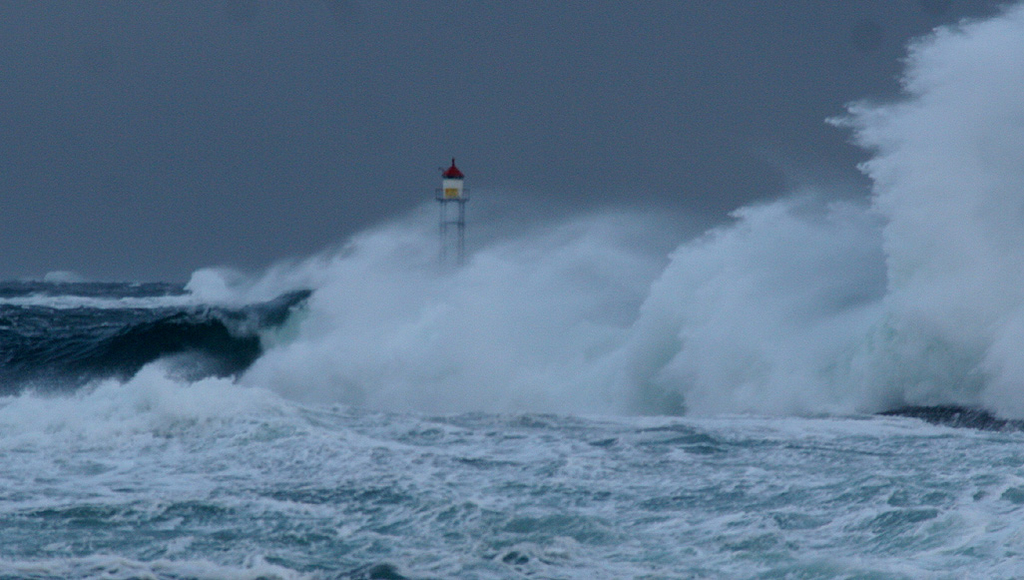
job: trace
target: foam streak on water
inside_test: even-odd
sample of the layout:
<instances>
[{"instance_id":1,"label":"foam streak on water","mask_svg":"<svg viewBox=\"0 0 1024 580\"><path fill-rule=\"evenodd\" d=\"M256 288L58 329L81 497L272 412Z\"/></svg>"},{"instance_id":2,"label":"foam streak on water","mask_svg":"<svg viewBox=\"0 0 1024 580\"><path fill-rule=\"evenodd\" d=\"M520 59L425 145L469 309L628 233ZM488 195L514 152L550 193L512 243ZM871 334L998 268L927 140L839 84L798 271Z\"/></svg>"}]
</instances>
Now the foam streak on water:
<instances>
[{"instance_id":1,"label":"foam streak on water","mask_svg":"<svg viewBox=\"0 0 1024 580\"><path fill-rule=\"evenodd\" d=\"M1024 502L1024 435L949 429L901 418L764 419L574 418L551 415L461 415L430 417L326 407L299 407L270 395L211 379L182 388L148 369L127 386L109 384L72 399L48 400L28 395L4 400L0 412L0 477L2 481L0 577L185 578L367 578L387 572L411 578L845 577L919 577L934 573L1006 577L1024 572L1017 558L1023 528L1017 513Z\"/></svg>"}]
</instances>

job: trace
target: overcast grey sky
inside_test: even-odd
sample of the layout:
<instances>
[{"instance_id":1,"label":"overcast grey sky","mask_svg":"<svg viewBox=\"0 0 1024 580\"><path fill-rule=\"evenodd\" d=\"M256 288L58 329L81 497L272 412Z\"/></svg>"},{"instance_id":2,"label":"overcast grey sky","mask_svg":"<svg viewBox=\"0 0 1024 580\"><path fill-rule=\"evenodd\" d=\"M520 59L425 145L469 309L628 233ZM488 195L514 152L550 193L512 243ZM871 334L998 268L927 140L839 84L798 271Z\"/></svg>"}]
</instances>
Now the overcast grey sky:
<instances>
[{"instance_id":1,"label":"overcast grey sky","mask_svg":"<svg viewBox=\"0 0 1024 580\"><path fill-rule=\"evenodd\" d=\"M196 268L220 264L255 270L282 258L313 254L359 230L429 201L439 183L439 167L455 155L475 195L507 196L510 213L523 204L544 205L554 214L619 205L693 212L712 222L738 206L811 182L847 196L864 185L854 166L864 155L848 144L849 136L823 122L853 100L895 96L906 41L939 25L995 12L1000 3L990 0L655 0L522 1L260 0L56 2L31 0L0 5L0 279L36 276L55 270L72 270L94 279L183 281Z\"/></svg>"}]
</instances>

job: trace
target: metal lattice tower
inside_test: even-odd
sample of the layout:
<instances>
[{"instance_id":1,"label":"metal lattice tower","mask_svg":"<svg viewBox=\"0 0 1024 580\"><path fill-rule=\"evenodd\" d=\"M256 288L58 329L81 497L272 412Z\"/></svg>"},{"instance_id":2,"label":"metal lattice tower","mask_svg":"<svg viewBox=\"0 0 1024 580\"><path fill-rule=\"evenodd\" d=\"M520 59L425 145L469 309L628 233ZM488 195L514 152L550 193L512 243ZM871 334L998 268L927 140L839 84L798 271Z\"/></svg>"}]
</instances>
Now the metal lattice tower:
<instances>
[{"instance_id":1,"label":"metal lattice tower","mask_svg":"<svg viewBox=\"0 0 1024 580\"><path fill-rule=\"evenodd\" d=\"M465 248L465 205L469 198L468 189L464 188L464 174L456 167L454 157L451 166L442 172L442 187L437 190L436 199L440 207L439 221L440 249L440 260L442 264L449 264L453 260L460 265L464 262Z\"/></svg>"}]
</instances>

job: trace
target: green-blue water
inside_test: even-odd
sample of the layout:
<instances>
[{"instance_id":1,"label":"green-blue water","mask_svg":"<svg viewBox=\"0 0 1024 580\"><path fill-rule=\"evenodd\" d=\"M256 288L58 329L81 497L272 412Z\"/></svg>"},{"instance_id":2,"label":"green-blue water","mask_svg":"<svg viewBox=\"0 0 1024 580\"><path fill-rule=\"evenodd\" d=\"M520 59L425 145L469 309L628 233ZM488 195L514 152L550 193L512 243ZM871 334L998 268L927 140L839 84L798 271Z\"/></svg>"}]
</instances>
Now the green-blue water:
<instances>
[{"instance_id":1,"label":"green-blue water","mask_svg":"<svg viewBox=\"0 0 1024 580\"><path fill-rule=\"evenodd\" d=\"M113 383L56 399L24 395L0 401L0 578L691 578L1009 578L1024 574L1024 434L948 428L897 417L839 417L818 419L727 417L699 420L675 418L587 418L550 415L464 414L438 417L295 405L266 392L211 378L185 387L153 376L140 376L127 386Z\"/></svg>"}]
</instances>

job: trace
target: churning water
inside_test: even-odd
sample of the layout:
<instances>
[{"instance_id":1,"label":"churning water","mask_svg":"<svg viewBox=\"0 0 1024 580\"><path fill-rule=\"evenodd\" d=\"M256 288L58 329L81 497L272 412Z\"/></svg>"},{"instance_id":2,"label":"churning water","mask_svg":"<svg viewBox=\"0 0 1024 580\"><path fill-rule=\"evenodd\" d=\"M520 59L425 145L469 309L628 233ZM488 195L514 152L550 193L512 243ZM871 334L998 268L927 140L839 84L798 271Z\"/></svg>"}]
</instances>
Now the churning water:
<instances>
[{"instance_id":1,"label":"churning water","mask_svg":"<svg viewBox=\"0 0 1024 580\"><path fill-rule=\"evenodd\" d=\"M689 238L667 253L663 241L684 238L683 226L637 212L581 217L479 242L463 267L438 270L431 220L419 215L360 234L338 252L276 267L256 279L214 269L198 271L185 287L157 284L8 283L0 291L0 578L692 578L905 578L1018 577L1024 574L1024 431L1024 342L1024 28L1024 8L1016 7L993 19L940 29L911 47L900 101L856 104L837 123L874 155L862 168L875 184L871 203L828 202L828 192L808 192L737 210L731 223ZM930 418L978 415L949 409L984 409L983 430L930 424L915 418L875 414L911 406L944 406Z\"/></svg>"}]
</instances>

